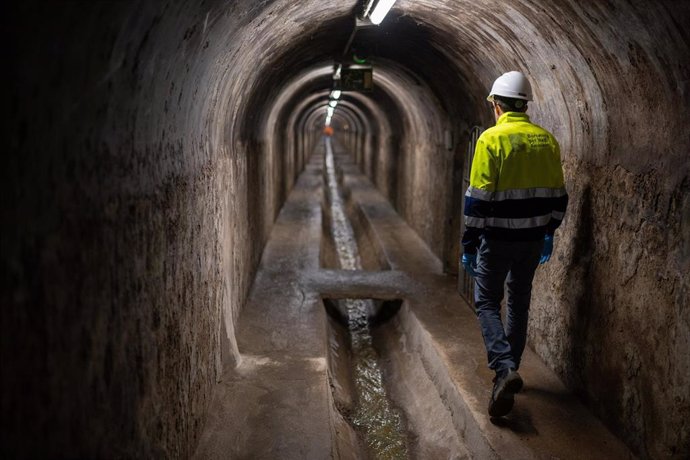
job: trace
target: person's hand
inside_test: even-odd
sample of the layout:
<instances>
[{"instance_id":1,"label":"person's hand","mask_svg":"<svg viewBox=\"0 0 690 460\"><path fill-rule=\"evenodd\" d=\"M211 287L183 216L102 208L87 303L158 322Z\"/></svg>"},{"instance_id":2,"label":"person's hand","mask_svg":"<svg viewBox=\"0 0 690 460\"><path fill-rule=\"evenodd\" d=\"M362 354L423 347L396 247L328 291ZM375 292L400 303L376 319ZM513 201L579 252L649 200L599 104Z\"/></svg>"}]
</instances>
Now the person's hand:
<instances>
[{"instance_id":1,"label":"person's hand","mask_svg":"<svg viewBox=\"0 0 690 460\"><path fill-rule=\"evenodd\" d=\"M546 263L550 258L552 254L553 249L553 245L554 235L546 235L544 241L544 245L539 263L542 264Z\"/></svg>"},{"instance_id":2,"label":"person's hand","mask_svg":"<svg viewBox=\"0 0 690 460\"><path fill-rule=\"evenodd\" d=\"M470 276L475 277L476 275L476 254L466 254L466 253L462 255L462 265L466 271Z\"/></svg>"}]
</instances>

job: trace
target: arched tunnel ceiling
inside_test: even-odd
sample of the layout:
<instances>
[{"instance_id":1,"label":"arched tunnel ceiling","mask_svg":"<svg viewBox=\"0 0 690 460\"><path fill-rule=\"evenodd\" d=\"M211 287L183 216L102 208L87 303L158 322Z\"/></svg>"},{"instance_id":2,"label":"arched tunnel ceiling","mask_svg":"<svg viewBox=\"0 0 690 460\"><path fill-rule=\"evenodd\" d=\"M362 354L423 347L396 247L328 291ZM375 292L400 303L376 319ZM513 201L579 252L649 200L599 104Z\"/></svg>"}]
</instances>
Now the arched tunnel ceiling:
<instances>
[{"instance_id":1,"label":"arched tunnel ceiling","mask_svg":"<svg viewBox=\"0 0 690 460\"><path fill-rule=\"evenodd\" d=\"M239 352L230 345L240 312L246 302L273 222L316 140L302 134L322 127L333 62L339 58L353 26L358 1L232 0L180 1L151 0L143 2L13 2L2 17L7 40L7 163L3 171L3 215L8 222L1 241L8 288L3 290L2 351L4 400L11 406L6 437L23 447L40 444L67 457L88 458L118 455L125 457L190 457L223 362ZM353 45L368 52L376 70L374 92L344 94L336 122L361 124L366 163L362 168L435 254L452 254L443 244L459 236L446 231L449 218L457 218L457 191L469 128L494 123L484 98L492 81L505 70L518 69L530 76L536 97L529 115L558 137L572 202L553 265L538 275L532 337L535 350L588 398L597 412L641 455L662 457L687 447L687 398L690 332L688 317L690 136L683 110L690 105L690 2L683 0L398 0L382 25L359 32ZM452 130L456 143L447 150L439 133ZM5 345L17 336L29 346Z\"/></svg>"},{"instance_id":2,"label":"arched tunnel ceiling","mask_svg":"<svg viewBox=\"0 0 690 460\"><path fill-rule=\"evenodd\" d=\"M435 109L442 107L430 92L423 90L423 84L403 68L393 62L381 59L376 62L376 72L375 76L376 90L369 94L362 94L355 92L343 92L335 113L348 104L358 108L363 123L368 125L370 131L378 132L381 122L386 126L395 125L407 130L413 138L419 137L415 131L417 127L442 123L448 121ZM261 123L257 122L257 126L262 126L268 131L259 135L268 140L273 136L276 126L283 126L282 119L290 116L291 112L305 109L305 100L315 100L308 108L321 107L325 116L325 110L333 83L332 79L333 67L330 63L313 69L304 71L292 80L282 86L280 96L273 101L267 119Z\"/></svg>"},{"instance_id":3,"label":"arched tunnel ceiling","mask_svg":"<svg viewBox=\"0 0 690 460\"><path fill-rule=\"evenodd\" d=\"M365 47L376 67L375 79L380 76L385 83L386 68L395 67L399 73L406 74L406 78L409 82L408 88L401 88L397 91L402 95L417 84L432 85L436 94L442 96L444 101L455 100L456 104L449 104L444 108L453 116L462 113L468 114L469 92L462 87L462 74L456 66L434 47L426 26L407 17L392 14L385 27L360 29L355 36L353 46L361 49ZM332 66L335 61L340 61L342 51L349 35L354 26L353 15L344 19L321 22L316 32L307 39L302 38L291 45L277 61L271 64L271 69L279 69L279 73L259 72L262 81L257 84L256 97L246 104L253 109L242 119L245 133L259 125L256 118L259 113L265 113L274 102L276 93L285 89L285 82L311 64L320 60L326 60L326 66ZM300 92L307 94L313 87L306 85ZM330 81L326 79L323 83L325 88L330 88ZM332 74L332 69L328 68L328 74Z\"/></svg>"},{"instance_id":4,"label":"arched tunnel ceiling","mask_svg":"<svg viewBox=\"0 0 690 460\"><path fill-rule=\"evenodd\" d=\"M683 43L672 27L663 30L664 38L644 29L644 19L649 13L645 3L640 2L622 10L610 5L598 5L586 16L574 1L542 2L527 0L514 2L410 1L400 0L382 26L358 30L353 46L367 51L373 62L389 60L408 70L412 80L421 80L436 96L451 120L471 125L487 121L483 100L489 84L496 75L508 69L524 70L533 81L536 111L562 114L554 129L564 140L567 152L572 142L588 160L598 161L597 146L591 145L591 139L607 137L612 134L607 120L607 112L621 103L609 96L619 89L618 82L607 78L612 68L624 75L629 65L644 65L649 72L637 72L625 88L631 92L638 88L652 88L657 80L643 77L661 72L668 81L683 81L680 68L669 64L668 58L660 54L628 62L620 62L618 56L640 55L639 51L624 44L623 36L633 30L643 43L658 38L672 46ZM257 118L268 112L287 80L314 64L338 59L353 25L354 4L327 9L320 2L301 2L299 8L275 1L256 26L250 25L252 39L246 40L246 56L261 56L260 60L238 66L237 69L252 69L252 79L240 76L229 79L251 82L242 115L236 118L243 124L241 138L249 138L260 123ZM672 86L664 92L644 91L632 103L633 107L645 105L655 107L654 125L660 127L675 123L658 102L671 96ZM301 28L298 35L289 17L300 17ZM631 156L626 162L637 169L646 167ZM614 144L610 154L626 156L627 151L617 149ZM610 22L608 27L600 27L596 14ZM583 121L586 130L574 129L574 120ZM687 54L686 50L676 49L667 52ZM657 16L663 11L663 5L657 9Z\"/></svg>"}]
</instances>

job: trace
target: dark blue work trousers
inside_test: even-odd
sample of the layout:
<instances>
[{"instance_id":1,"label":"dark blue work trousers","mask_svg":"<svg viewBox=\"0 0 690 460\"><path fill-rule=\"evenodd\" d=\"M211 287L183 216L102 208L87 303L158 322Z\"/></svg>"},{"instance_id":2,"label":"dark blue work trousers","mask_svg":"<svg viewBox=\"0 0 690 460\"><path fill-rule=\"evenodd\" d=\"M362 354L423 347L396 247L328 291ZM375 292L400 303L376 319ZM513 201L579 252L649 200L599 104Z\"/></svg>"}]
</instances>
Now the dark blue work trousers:
<instances>
[{"instance_id":1,"label":"dark blue work trousers","mask_svg":"<svg viewBox=\"0 0 690 460\"><path fill-rule=\"evenodd\" d=\"M526 342L528 318L533 278L538 265L543 247L543 241L512 242L483 239L478 252L475 282L475 305L488 356L489 367L498 372L509 368L518 369ZM500 314L501 304L504 294L504 283L508 293L506 322L505 329Z\"/></svg>"}]
</instances>

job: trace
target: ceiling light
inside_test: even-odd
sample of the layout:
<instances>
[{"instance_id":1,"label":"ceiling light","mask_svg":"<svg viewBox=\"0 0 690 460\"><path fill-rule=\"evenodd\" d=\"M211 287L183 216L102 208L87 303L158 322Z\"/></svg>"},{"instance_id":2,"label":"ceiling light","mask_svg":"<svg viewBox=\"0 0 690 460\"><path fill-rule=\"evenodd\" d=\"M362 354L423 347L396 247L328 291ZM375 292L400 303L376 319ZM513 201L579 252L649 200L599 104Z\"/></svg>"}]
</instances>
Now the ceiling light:
<instances>
[{"instance_id":1,"label":"ceiling light","mask_svg":"<svg viewBox=\"0 0 690 460\"><path fill-rule=\"evenodd\" d=\"M329 103L329 105L330 107L335 108L338 102L337 100L331 100Z\"/></svg>"},{"instance_id":2,"label":"ceiling light","mask_svg":"<svg viewBox=\"0 0 690 460\"><path fill-rule=\"evenodd\" d=\"M331 93L331 98L337 100L340 98L341 94L341 90L333 90Z\"/></svg>"},{"instance_id":3,"label":"ceiling light","mask_svg":"<svg viewBox=\"0 0 690 460\"><path fill-rule=\"evenodd\" d=\"M379 25L383 20L395 2L397 0L379 0L379 1L369 16L370 21L374 24Z\"/></svg>"},{"instance_id":4,"label":"ceiling light","mask_svg":"<svg viewBox=\"0 0 690 460\"><path fill-rule=\"evenodd\" d=\"M327 112L329 117L332 117L334 112L334 108L332 107L328 107Z\"/></svg>"}]
</instances>

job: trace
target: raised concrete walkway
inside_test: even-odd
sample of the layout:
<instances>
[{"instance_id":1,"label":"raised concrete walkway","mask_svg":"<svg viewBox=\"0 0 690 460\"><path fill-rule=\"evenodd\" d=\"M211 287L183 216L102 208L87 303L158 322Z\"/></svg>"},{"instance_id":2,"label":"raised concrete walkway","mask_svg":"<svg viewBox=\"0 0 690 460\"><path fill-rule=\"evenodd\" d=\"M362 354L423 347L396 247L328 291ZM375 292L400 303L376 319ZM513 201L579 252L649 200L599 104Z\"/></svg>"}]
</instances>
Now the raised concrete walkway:
<instances>
[{"instance_id":1,"label":"raised concrete walkway","mask_svg":"<svg viewBox=\"0 0 690 460\"><path fill-rule=\"evenodd\" d=\"M404 303L394 322L402 331L405 349L423 363L426 382L430 382L452 418L452 424L468 452L463 457L519 459L632 459L626 447L580 404L528 348L520 371L526 385L510 415L493 423L486 412L492 384L482 340L474 313L455 290L456 279L443 275L441 264L414 231L400 218L387 201L353 165L348 163L341 149L337 151L345 188L350 192L351 203L359 210L366 232L391 269L377 272L320 269L323 192L323 148L318 149L293 189L274 226L249 299L239 318L237 338L242 361L236 369L227 369L217 388L195 458L307 459L358 458L333 402L328 373L328 320L321 298L353 298L404 299Z\"/></svg>"}]
</instances>

